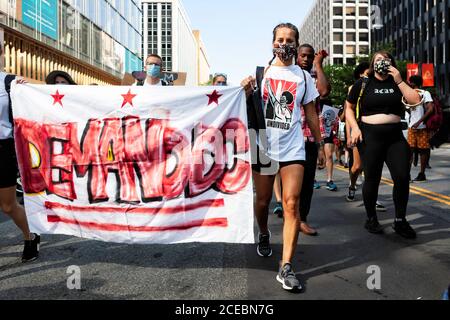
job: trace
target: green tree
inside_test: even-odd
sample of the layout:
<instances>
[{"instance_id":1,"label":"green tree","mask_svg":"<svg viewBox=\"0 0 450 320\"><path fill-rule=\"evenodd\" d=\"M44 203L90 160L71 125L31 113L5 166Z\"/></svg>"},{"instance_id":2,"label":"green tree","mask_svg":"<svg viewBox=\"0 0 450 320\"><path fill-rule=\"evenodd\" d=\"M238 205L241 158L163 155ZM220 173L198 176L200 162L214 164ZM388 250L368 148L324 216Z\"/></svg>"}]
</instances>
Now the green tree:
<instances>
[{"instance_id":1,"label":"green tree","mask_svg":"<svg viewBox=\"0 0 450 320\"><path fill-rule=\"evenodd\" d=\"M330 82L332 89L329 98L332 104L336 106L342 105L345 101L348 93L348 89L354 82L353 74L354 66L348 65L328 65L324 67L325 73Z\"/></svg>"}]
</instances>

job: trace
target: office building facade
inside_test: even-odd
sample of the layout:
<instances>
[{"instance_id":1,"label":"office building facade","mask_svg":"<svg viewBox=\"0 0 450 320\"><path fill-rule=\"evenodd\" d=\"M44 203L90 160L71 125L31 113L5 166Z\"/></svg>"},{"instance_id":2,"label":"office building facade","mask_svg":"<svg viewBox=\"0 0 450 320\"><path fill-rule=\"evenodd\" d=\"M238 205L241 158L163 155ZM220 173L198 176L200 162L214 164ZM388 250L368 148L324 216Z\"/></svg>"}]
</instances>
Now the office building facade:
<instances>
[{"instance_id":1,"label":"office building facade","mask_svg":"<svg viewBox=\"0 0 450 320\"><path fill-rule=\"evenodd\" d=\"M209 76L209 70L204 69L205 65L203 59L207 59L206 52L203 43L201 51L196 37L193 32L189 18L180 0L142 0L143 23L142 27L143 31L143 40L142 55L145 57L151 54L158 54L163 58L165 71L172 72L183 72L187 74L186 81L186 85L197 85L202 83L204 75L199 73L199 68ZM202 68L199 67L199 51L202 55Z\"/></svg>"},{"instance_id":2,"label":"office building facade","mask_svg":"<svg viewBox=\"0 0 450 320\"><path fill-rule=\"evenodd\" d=\"M355 64L357 57L363 57L369 55L371 36L369 26L370 6L368 0L317 0L314 4L300 28L300 41L303 43L309 43L317 50L325 49L329 54L329 58L324 61L328 64Z\"/></svg>"},{"instance_id":3,"label":"office building facade","mask_svg":"<svg viewBox=\"0 0 450 320\"><path fill-rule=\"evenodd\" d=\"M86 84L94 82L101 84L120 84L125 73L142 69L141 47L142 43L142 35L141 24L142 14L140 0L1 0L0 5L0 19L1 35L4 45L5 58L4 63L5 70L41 82L45 80L45 75L56 68L69 72L79 84Z\"/></svg>"},{"instance_id":4,"label":"office building facade","mask_svg":"<svg viewBox=\"0 0 450 320\"><path fill-rule=\"evenodd\" d=\"M372 0L372 5L376 6L379 17L380 23L379 27L373 30L373 44L375 48L385 44L392 44L395 50L395 54L398 59L407 61L413 63L429 63L434 64L435 70L435 83L436 91L446 106L450 106L450 0Z\"/></svg>"}]
</instances>

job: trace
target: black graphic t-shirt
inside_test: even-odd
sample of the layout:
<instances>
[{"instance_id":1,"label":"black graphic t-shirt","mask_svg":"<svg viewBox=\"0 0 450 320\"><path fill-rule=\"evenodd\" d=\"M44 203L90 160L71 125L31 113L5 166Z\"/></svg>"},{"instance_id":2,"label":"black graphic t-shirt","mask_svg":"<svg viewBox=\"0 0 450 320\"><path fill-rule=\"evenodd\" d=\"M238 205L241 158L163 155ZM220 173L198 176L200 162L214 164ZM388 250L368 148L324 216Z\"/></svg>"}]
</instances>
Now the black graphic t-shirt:
<instances>
[{"instance_id":1,"label":"black graphic t-shirt","mask_svg":"<svg viewBox=\"0 0 450 320\"><path fill-rule=\"evenodd\" d=\"M402 102L402 93L395 83L393 78L391 77L383 81L381 81L374 77L370 77L367 84L363 95L361 99L361 116L369 116L377 114L391 114L403 117L404 115L404 106ZM358 100L363 82L362 78L355 83L350 92L347 99L352 104L356 104Z\"/></svg>"}]
</instances>

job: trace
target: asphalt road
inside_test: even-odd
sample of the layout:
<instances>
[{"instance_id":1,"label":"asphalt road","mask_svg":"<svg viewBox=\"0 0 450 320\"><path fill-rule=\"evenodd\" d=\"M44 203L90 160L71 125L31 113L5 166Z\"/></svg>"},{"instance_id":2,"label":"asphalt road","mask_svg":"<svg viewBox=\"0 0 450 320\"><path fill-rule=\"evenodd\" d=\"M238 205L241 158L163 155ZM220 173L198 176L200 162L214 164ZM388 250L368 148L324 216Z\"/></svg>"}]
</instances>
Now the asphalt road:
<instances>
[{"instance_id":1,"label":"asphalt road","mask_svg":"<svg viewBox=\"0 0 450 320\"><path fill-rule=\"evenodd\" d=\"M418 240L405 240L396 235L390 226L393 221L392 187L389 183L389 173L385 172L385 179L380 189L380 200L388 207L388 212L379 215L380 223L386 227L384 235L371 235L363 228L365 216L359 190L357 202L351 203L344 202L348 184L347 175L342 169L336 170L335 181L339 188L339 192L329 192L323 187L315 193L309 222L321 232L318 237L300 236L294 267L306 289L301 293L295 294L284 291L275 279L282 248L281 243L282 220L271 214L270 221L274 254L270 259L257 257L254 245L207 244L165 245L127 245L90 241L64 236L43 236L40 259L30 264L21 264L19 259L22 248L20 234L13 224L1 214L0 221L0 299L198 299L202 300L253 299L271 300L284 299L302 300L319 299L441 299L444 290L450 282L450 145L433 152L431 164L433 169L428 172L428 182L413 185L409 206L409 220L418 233ZM72 265L79 266L81 271L81 290L68 290L67 285L67 268ZM373 265L380 267L381 290L371 290L366 286L369 275L366 270ZM325 173L319 172L318 179L323 182ZM418 172L414 167L413 176Z\"/></svg>"}]
</instances>

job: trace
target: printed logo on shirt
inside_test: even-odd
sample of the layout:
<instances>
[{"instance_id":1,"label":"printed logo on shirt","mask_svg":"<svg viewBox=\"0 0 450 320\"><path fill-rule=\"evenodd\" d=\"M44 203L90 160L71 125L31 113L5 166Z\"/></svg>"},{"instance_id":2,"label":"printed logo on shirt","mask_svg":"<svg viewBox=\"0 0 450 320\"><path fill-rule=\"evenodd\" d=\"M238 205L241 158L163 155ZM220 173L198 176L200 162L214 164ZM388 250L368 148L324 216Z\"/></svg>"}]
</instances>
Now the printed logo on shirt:
<instances>
[{"instance_id":1,"label":"printed logo on shirt","mask_svg":"<svg viewBox=\"0 0 450 320\"><path fill-rule=\"evenodd\" d=\"M395 93L395 90L393 89L374 89L374 93L377 94L391 94Z\"/></svg>"},{"instance_id":2,"label":"printed logo on shirt","mask_svg":"<svg viewBox=\"0 0 450 320\"><path fill-rule=\"evenodd\" d=\"M269 127L285 130L290 130L293 118L293 114L297 92L298 83L284 80L267 79L264 88L264 93L263 97L265 106L265 110L266 126Z\"/></svg>"}]
</instances>

